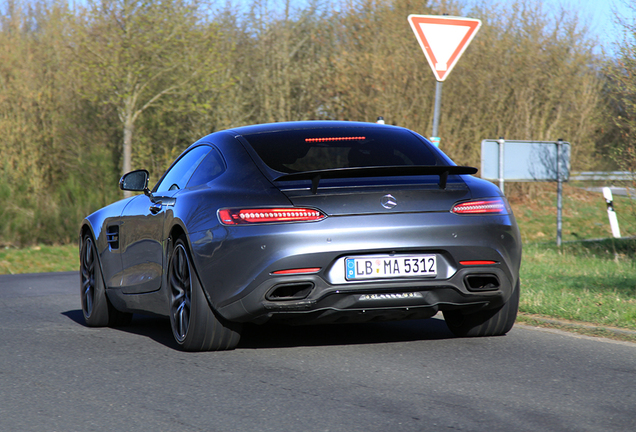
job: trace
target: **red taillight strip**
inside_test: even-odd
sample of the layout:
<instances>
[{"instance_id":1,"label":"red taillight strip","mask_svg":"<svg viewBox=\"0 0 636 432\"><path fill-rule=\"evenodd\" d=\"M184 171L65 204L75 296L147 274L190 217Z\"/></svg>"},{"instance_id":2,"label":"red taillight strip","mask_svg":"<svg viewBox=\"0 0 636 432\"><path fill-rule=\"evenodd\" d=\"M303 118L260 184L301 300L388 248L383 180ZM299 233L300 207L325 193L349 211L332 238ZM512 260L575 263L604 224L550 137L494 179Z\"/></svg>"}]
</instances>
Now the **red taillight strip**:
<instances>
[{"instance_id":1,"label":"red taillight strip","mask_svg":"<svg viewBox=\"0 0 636 432\"><path fill-rule=\"evenodd\" d=\"M462 261L458 262L462 265L467 266L488 265L492 265L497 263L496 261L484 260L475 260L471 261Z\"/></svg>"},{"instance_id":2,"label":"red taillight strip","mask_svg":"<svg viewBox=\"0 0 636 432\"><path fill-rule=\"evenodd\" d=\"M218 212L219 218L223 224L230 225L244 224L265 223L300 222L315 221L323 219L327 216L318 210L307 208L253 208L251 209L222 209Z\"/></svg>"},{"instance_id":3,"label":"red taillight strip","mask_svg":"<svg viewBox=\"0 0 636 432\"><path fill-rule=\"evenodd\" d=\"M491 200L480 200L463 202L455 205L451 211L457 214L503 214L507 212L506 205L502 199L495 199Z\"/></svg>"},{"instance_id":4,"label":"red taillight strip","mask_svg":"<svg viewBox=\"0 0 636 432\"><path fill-rule=\"evenodd\" d=\"M293 269L281 270L272 272L272 274L279 275L303 274L317 273L322 269L320 268L301 268L297 269Z\"/></svg>"},{"instance_id":5,"label":"red taillight strip","mask_svg":"<svg viewBox=\"0 0 636 432\"><path fill-rule=\"evenodd\" d=\"M339 141L359 140L363 140L366 138L362 136L359 137L337 137L315 138L307 138L306 137L305 142L320 142Z\"/></svg>"}]
</instances>

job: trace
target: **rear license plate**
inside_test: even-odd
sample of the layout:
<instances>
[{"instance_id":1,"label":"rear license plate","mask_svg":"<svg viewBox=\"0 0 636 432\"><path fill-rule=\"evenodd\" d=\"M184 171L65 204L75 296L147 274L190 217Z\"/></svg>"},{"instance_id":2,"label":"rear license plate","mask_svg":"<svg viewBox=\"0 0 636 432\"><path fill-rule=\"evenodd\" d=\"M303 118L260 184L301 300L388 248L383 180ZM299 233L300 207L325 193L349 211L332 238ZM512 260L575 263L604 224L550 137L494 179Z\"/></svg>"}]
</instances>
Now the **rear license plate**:
<instances>
[{"instance_id":1,"label":"rear license plate","mask_svg":"<svg viewBox=\"0 0 636 432\"><path fill-rule=\"evenodd\" d=\"M376 279L380 279L402 277L433 277L437 276L437 260L436 255L411 255L405 256L401 255L399 256L371 257L356 257L346 258L345 262L346 280Z\"/></svg>"}]
</instances>

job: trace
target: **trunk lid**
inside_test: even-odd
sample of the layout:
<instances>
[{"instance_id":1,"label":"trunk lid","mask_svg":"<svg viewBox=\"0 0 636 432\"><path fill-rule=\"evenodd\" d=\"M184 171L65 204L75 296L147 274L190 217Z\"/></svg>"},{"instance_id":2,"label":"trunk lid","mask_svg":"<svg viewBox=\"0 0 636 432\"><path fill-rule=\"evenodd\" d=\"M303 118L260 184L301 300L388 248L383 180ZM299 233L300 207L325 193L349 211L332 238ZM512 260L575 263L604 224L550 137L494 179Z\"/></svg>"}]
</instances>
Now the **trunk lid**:
<instances>
[{"instance_id":1,"label":"trunk lid","mask_svg":"<svg viewBox=\"0 0 636 432\"><path fill-rule=\"evenodd\" d=\"M321 210L330 216L374 214L391 212L396 213L425 212L448 212L456 202L471 198L470 190L464 181L458 176L451 176L444 189L440 188L437 176L421 176L416 179L401 178L359 179L354 184L350 181L335 179L322 180L315 194L307 181L290 181L276 182L279 188L296 207L313 207Z\"/></svg>"}]
</instances>

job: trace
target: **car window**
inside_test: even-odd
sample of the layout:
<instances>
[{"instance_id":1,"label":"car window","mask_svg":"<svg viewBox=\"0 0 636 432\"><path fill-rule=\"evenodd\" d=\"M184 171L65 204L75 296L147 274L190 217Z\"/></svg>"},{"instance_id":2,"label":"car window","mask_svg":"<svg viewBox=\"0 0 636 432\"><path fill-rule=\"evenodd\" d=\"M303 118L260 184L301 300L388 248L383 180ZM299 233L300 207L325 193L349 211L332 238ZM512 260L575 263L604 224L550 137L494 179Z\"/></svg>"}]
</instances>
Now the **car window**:
<instances>
[{"instance_id":1,"label":"car window","mask_svg":"<svg viewBox=\"0 0 636 432\"><path fill-rule=\"evenodd\" d=\"M438 159L426 143L408 130L400 129L380 129L359 127L361 128L345 128L303 129L249 134L244 137L267 166L278 171L287 173L340 168L406 165L438 165Z\"/></svg>"},{"instance_id":2,"label":"car window","mask_svg":"<svg viewBox=\"0 0 636 432\"><path fill-rule=\"evenodd\" d=\"M198 166L189 181L186 187L193 187L207 183L220 175L224 172L226 167L223 158L220 153L216 148L212 148L211 150Z\"/></svg>"},{"instance_id":3,"label":"car window","mask_svg":"<svg viewBox=\"0 0 636 432\"><path fill-rule=\"evenodd\" d=\"M197 167L210 151L212 147L206 146L199 146L192 149L184 155L169 169L155 189L155 192L163 192L178 189L183 189L186 185Z\"/></svg>"}]
</instances>

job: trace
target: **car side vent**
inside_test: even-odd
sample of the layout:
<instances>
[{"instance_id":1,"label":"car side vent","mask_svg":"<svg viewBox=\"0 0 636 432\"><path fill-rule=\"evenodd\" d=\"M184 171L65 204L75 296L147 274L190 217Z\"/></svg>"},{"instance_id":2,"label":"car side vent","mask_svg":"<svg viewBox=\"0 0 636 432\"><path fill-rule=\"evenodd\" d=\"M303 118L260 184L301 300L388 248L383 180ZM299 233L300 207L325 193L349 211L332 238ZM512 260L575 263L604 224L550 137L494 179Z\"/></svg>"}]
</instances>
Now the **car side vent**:
<instances>
[{"instance_id":1,"label":"car side vent","mask_svg":"<svg viewBox=\"0 0 636 432\"><path fill-rule=\"evenodd\" d=\"M117 225L113 225L108 227L107 228L107 241L109 246L111 250L114 250L119 249L119 226Z\"/></svg>"},{"instance_id":2,"label":"car side vent","mask_svg":"<svg viewBox=\"0 0 636 432\"><path fill-rule=\"evenodd\" d=\"M314 287L313 282L300 282L298 283L292 283L275 286L266 296L266 299L272 301L277 301L300 300L306 298Z\"/></svg>"},{"instance_id":3,"label":"car side vent","mask_svg":"<svg viewBox=\"0 0 636 432\"><path fill-rule=\"evenodd\" d=\"M471 275L467 275L464 280L465 284L469 291L484 291L497 290L500 285L498 278L494 275L490 274L473 274Z\"/></svg>"}]
</instances>

